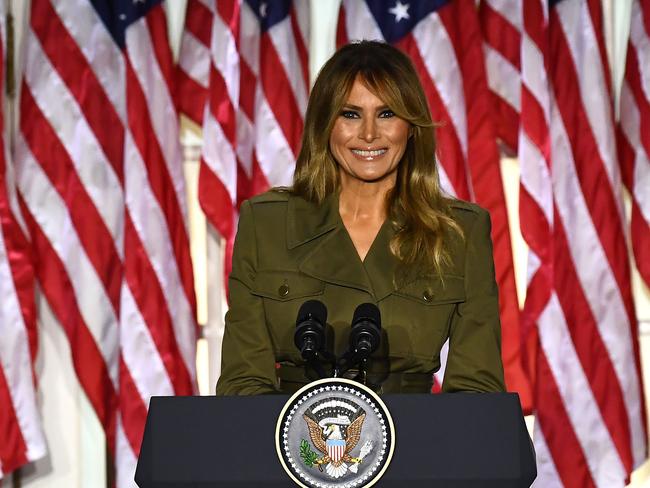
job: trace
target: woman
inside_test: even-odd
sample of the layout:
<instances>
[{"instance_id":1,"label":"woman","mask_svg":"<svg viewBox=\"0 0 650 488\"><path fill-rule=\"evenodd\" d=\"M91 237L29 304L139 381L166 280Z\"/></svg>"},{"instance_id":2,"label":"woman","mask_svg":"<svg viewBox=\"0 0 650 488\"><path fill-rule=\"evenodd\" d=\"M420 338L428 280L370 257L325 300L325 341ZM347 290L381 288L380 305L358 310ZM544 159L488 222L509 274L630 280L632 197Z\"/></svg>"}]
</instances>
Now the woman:
<instances>
[{"instance_id":1,"label":"woman","mask_svg":"<svg viewBox=\"0 0 650 488\"><path fill-rule=\"evenodd\" d=\"M409 58L391 46L370 40L342 47L322 68L309 99L301 148L291 189L275 189L242 204L230 279L230 309L226 317L221 375L216 394L256 394L294 391L315 378L293 343L295 318L301 305L311 298L326 304L331 335L330 347L338 356L348 348L350 323L356 306L366 302L376 303L381 313L383 341L369 363L367 382L379 392L430 392L434 372L440 368L440 349L448 338L450 345L442 391L504 391L497 289L494 276L489 216L481 207L442 196L435 160L434 127L423 90Z\"/></svg>"}]
</instances>

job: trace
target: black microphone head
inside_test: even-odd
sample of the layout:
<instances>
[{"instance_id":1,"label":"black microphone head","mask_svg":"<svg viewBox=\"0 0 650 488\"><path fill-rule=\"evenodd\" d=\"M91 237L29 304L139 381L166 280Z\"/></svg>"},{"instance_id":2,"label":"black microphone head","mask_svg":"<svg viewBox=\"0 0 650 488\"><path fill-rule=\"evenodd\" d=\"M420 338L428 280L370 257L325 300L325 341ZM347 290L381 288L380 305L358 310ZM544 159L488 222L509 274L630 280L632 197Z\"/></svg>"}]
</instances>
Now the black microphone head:
<instances>
[{"instance_id":1,"label":"black microphone head","mask_svg":"<svg viewBox=\"0 0 650 488\"><path fill-rule=\"evenodd\" d=\"M325 341L325 326L327 318L327 310L325 306L322 302L315 300L310 300L302 304L299 310L296 323L296 329L294 335L294 342L296 346L301 352L301 356L308 361L312 361L316 359L319 351L323 348Z\"/></svg>"},{"instance_id":2,"label":"black microphone head","mask_svg":"<svg viewBox=\"0 0 650 488\"><path fill-rule=\"evenodd\" d=\"M363 303L356 308L351 326L350 341L350 346L360 360L368 358L378 347L381 340L381 323L380 312L377 306L371 303Z\"/></svg>"},{"instance_id":3,"label":"black microphone head","mask_svg":"<svg viewBox=\"0 0 650 488\"><path fill-rule=\"evenodd\" d=\"M380 330L381 326L381 317L379 308L375 304L371 303L363 303L358 306L355 310L352 321L352 328L357 323L361 321L368 321L373 322Z\"/></svg>"},{"instance_id":4,"label":"black microphone head","mask_svg":"<svg viewBox=\"0 0 650 488\"><path fill-rule=\"evenodd\" d=\"M323 303L317 300L308 300L300 308L297 316L296 325L301 323L310 318L318 322L323 326L326 324L327 316L327 308Z\"/></svg>"}]
</instances>

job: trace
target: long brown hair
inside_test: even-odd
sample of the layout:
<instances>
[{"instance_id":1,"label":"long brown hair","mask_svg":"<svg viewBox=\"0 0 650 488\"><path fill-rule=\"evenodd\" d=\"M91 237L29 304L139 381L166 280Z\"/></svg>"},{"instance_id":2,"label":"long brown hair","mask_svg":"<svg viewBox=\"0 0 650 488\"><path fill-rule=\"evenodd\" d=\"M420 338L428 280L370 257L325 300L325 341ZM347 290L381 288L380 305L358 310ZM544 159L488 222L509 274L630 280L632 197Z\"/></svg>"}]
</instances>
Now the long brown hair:
<instances>
[{"instance_id":1,"label":"long brown hair","mask_svg":"<svg viewBox=\"0 0 650 488\"><path fill-rule=\"evenodd\" d=\"M444 196L441 190L435 155L435 129L425 95L416 72L409 58L394 47L378 41L363 41L341 47L323 66L312 89L307 109L302 144L295 169L292 193L320 205L325 198L340 188L338 165L329 149L329 138L335 122L346 102L354 81L358 78L399 117L411 124L411 135L398 169L396 186L387 195L387 215L394 227L395 234L390 243L391 251L400 261L406 274L415 269L433 271L442 276L444 266L449 264L448 241L451 231L462 237L462 231L451 215L450 199Z\"/></svg>"}]
</instances>

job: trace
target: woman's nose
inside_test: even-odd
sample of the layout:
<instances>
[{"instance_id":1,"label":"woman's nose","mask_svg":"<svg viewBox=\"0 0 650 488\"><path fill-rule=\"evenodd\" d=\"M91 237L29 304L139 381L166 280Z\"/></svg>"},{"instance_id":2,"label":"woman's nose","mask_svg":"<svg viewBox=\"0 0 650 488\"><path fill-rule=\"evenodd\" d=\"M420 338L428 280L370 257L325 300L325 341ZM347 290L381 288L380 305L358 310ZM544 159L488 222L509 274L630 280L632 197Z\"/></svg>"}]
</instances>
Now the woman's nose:
<instances>
[{"instance_id":1,"label":"woman's nose","mask_svg":"<svg viewBox=\"0 0 650 488\"><path fill-rule=\"evenodd\" d=\"M374 118L370 118L363 121L363 123L361 124L359 137L363 140L367 142L371 142L375 140L378 136L377 135L377 126L376 122Z\"/></svg>"}]
</instances>

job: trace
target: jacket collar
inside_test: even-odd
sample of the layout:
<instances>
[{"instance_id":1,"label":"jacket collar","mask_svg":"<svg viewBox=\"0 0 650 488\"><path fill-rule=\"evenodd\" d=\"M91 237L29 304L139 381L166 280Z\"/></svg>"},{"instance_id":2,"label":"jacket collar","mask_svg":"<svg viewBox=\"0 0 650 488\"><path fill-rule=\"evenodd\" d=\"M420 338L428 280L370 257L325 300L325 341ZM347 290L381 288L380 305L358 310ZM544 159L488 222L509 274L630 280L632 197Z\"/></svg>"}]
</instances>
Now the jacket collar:
<instances>
[{"instance_id":1,"label":"jacket collar","mask_svg":"<svg viewBox=\"0 0 650 488\"><path fill-rule=\"evenodd\" d=\"M340 216L338 210L338 194L330 194L320 206L314 204L294 195L289 195L287 215L287 245L290 250L324 235L338 227L340 220Z\"/></svg>"},{"instance_id":2,"label":"jacket collar","mask_svg":"<svg viewBox=\"0 0 650 488\"><path fill-rule=\"evenodd\" d=\"M299 197L290 196L288 203L287 222L287 244L289 249L294 249L311 242L314 248L299 262L299 270L308 275L329 283L358 289L368 292L377 302L394 292L393 277L397 267L397 260L390 252L389 243L394 231L389 222L385 222L374 241L364 261L361 261L350 237L340 217L338 193L333 193L319 207Z\"/></svg>"}]
</instances>

